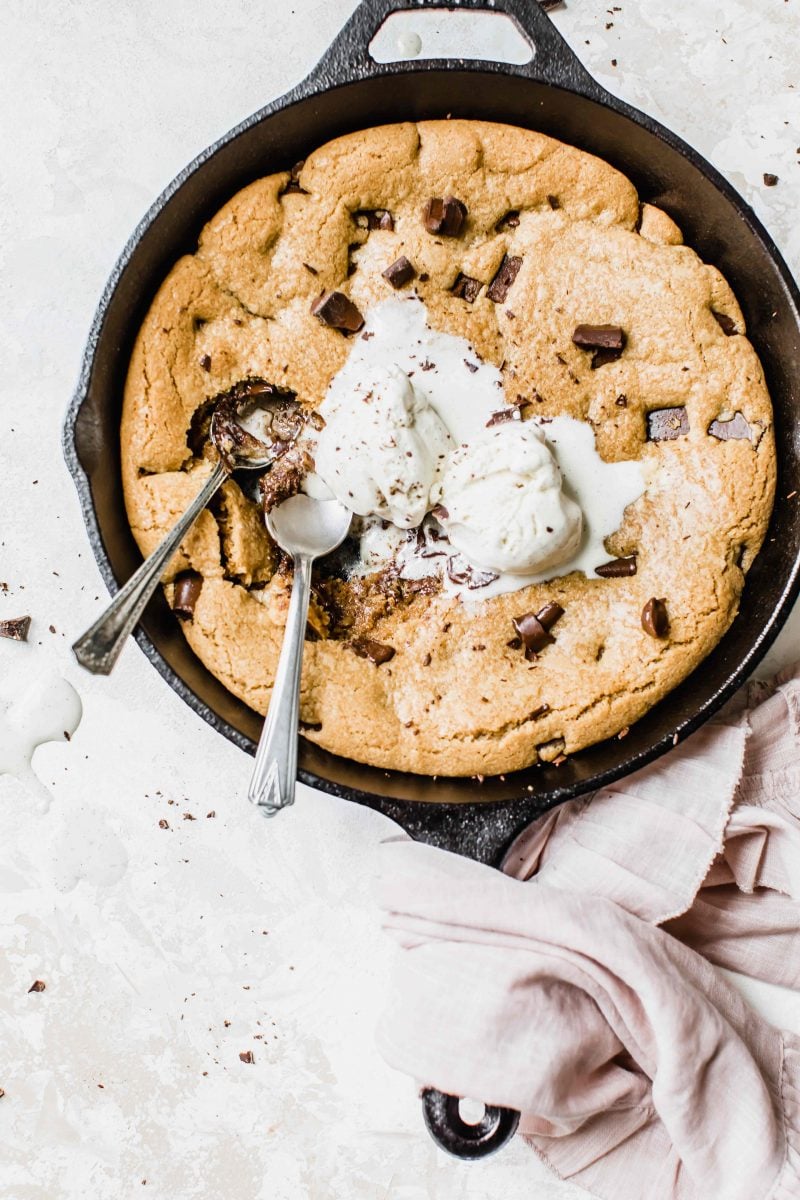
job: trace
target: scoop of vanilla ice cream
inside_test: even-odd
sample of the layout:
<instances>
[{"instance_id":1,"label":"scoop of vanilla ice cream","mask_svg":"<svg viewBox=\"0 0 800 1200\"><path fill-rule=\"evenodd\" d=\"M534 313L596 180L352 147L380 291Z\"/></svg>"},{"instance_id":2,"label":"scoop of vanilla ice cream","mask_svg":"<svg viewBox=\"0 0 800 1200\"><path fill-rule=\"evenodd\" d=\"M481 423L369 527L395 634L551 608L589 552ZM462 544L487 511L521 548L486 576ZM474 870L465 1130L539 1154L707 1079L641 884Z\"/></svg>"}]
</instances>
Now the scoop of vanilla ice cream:
<instances>
[{"instance_id":1,"label":"scoop of vanilla ice cream","mask_svg":"<svg viewBox=\"0 0 800 1200\"><path fill-rule=\"evenodd\" d=\"M433 488L432 500L442 507L435 515L447 532L452 545L476 566L512 574L525 574L548 568L571 558L579 548L582 535L582 513L578 505L563 493L561 473L540 426L516 420L490 427L466 444L450 452L440 479Z\"/></svg>"},{"instance_id":2,"label":"scoop of vanilla ice cream","mask_svg":"<svg viewBox=\"0 0 800 1200\"><path fill-rule=\"evenodd\" d=\"M330 391L320 410L326 423L319 436L314 453L315 471L338 500L358 515L378 515L405 529L419 525L428 511L430 491L453 444L446 427L426 399L414 387L408 376L399 367L375 368L352 385L337 379L337 389Z\"/></svg>"}]
</instances>

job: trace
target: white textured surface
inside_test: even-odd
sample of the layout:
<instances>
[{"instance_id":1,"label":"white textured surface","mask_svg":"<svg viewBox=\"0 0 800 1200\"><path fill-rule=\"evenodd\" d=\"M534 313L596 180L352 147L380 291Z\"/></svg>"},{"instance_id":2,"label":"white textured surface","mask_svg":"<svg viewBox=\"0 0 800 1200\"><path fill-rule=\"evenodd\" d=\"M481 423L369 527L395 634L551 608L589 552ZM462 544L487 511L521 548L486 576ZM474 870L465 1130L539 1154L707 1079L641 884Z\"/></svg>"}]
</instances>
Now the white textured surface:
<instances>
[{"instance_id":1,"label":"white textured surface","mask_svg":"<svg viewBox=\"0 0 800 1200\"><path fill-rule=\"evenodd\" d=\"M126 651L112 680L90 680L71 662L68 640L88 623L104 593L85 540L73 487L60 460L59 428L97 296L126 235L161 189L194 153L305 73L354 6L351 0L170 0L56 2L7 0L0 44L0 375L3 466L0 529L0 616L33 613L30 644L0 643L2 689L54 667L68 676L84 698L85 719L72 742L41 747L33 762L55 798L46 815L10 779L0 779L0 1086L0 1199L5 1200L120 1200L139 1195L174 1200L460 1200L467 1197L572 1198L584 1193L552 1181L522 1145L481 1167L458 1166L437 1153L422 1132L413 1086L384 1067L372 1048L372 1028L386 983L387 956L368 897L373 847L391 827L377 816L302 790L294 811L267 825L242 800L250 760L217 737L173 695L134 646ZM711 158L752 201L796 270L800 259L799 0L731 0L723 7L706 0L623 0L620 12L594 0L571 0L555 21L602 83L669 124ZM769 1010L775 1020L797 1021L797 1004L770 993ZM800 629L797 616L769 663L789 659ZM763 189L764 170L781 176L777 188ZM47 982L44 993L27 994L35 977ZM254 1066L238 1059L251 1048Z\"/></svg>"}]
</instances>

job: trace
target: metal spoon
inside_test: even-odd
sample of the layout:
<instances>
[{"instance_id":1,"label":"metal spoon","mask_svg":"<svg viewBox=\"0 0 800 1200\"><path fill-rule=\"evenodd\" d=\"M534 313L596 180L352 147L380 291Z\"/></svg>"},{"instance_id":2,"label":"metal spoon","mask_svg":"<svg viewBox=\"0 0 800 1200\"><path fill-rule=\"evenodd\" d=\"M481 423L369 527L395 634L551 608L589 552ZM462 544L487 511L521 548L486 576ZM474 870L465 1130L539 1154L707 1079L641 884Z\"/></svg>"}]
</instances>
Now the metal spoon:
<instances>
[{"instance_id":1,"label":"metal spoon","mask_svg":"<svg viewBox=\"0 0 800 1200\"><path fill-rule=\"evenodd\" d=\"M120 590L101 615L71 647L80 664L94 674L110 674L125 643L155 591L167 565L200 514L234 469L262 470L270 466L296 437L306 417L298 403L266 383L249 380L237 386L219 400L211 418L210 437L220 457L211 475L183 515L159 545ZM240 424L263 400L264 428L258 431L267 441L256 436Z\"/></svg>"},{"instance_id":2,"label":"metal spoon","mask_svg":"<svg viewBox=\"0 0 800 1200\"><path fill-rule=\"evenodd\" d=\"M259 742L247 797L269 817L294 801L297 767L299 702L304 641L309 602L312 565L315 559L333 551L343 542L350 528L352 513L336 500L318 500L304 494L296 494L266 513L267 528L277 544L294 558L294 579L286 627L268 711Z\"/></svg>"}]
</instances>

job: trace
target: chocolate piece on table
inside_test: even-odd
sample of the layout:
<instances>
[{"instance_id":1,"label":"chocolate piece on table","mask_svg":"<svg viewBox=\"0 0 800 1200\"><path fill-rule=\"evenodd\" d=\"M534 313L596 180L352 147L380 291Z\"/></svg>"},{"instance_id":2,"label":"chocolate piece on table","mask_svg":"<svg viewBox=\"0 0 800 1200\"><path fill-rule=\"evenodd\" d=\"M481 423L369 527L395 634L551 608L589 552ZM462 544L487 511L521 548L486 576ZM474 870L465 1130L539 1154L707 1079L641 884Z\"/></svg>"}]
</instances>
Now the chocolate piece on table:
<instances>
[{"instance_id":1,"label":"chocolate piece on table","mask_svg":"<svg viewBox=\"0 0 800 1200\"><path fill-rule=\"evenodd\" d=\"M456 297L461 298L470 303L474 303L478 296L482 288L482 283L478 280L460 273L457 278L451 290Z\"/></svg>"},{"instance_id":2,"label":"chocolate piece on table","mask_svg":"<svg viewBox=\"0 0 800 1200\"><path fill-rule=\"evenodd\" d=\"M652 598L644 605L641 616L641 623L644 630L649 636L659 639L667 638L670 630L670 624L664 599Z\"/></svg>"},{"instance_id":3,"label":"chocolate piece on table","mask_svg":"<svg viewBox=\"0 0 800 1200\"><path fill-rule=\"evenodd\" d=\"M382 272L383 276L395 289L401 289L413 280L416 276L417 272L410 260L405 256L401 256Z\"/></svg>"},{"instance_id":4,"label":"chocolate piece on table","mask_svg":"<svg viewBox=\"0 0 800 1200\"><path fill-rule=\"evenodd\" d=\"M432 198L426 205L423 211L423 222L426 229L429 233L450 237L460 236L467 217L467 208L461 201L451 195L443 199L439 198Z\"/></svg>"},{"instance_id":5,"label":"chocolate piece on table","mask_svg":"<svg viewBox=\"0 0 800 1200\"><path fill-rule=\"evenodd\" d=\"M21 617L0 620L0 638L23 642L27 641L31 620L29 614Z\"/></svg>"},{"instance_id":6,"label":"chocolate piece on table","mask_svg":"<svg viewBox=\"0 0 800 1200\"><path fill-rule=\"evenodd\" d=\"M768 187L773 187L777 185L779 181L779 178L776 174L764 172L763 177L764 185Z\"/></svg>"},{"instance_id":7,"label":"chocolate piece on table","mask_svg":"<svg viewBox=\"0 0 800 1200\"><path fill-rule=\"evenodd\" d=\"M325 324L344 333L356 333L364 326L364 318L354 303L341 291L325 292L312 303L311 312Z\"/></svg>"},{"instance_id":8,"label":"chocolate piece on table","mask_svg":"<svg viewBox=\"0 0 800 1200\"><path fill-rule=\"evenodd\" d=\"M486 423L487 428L512 421L517 421L521 420L521 405L513 404L499 411L492 413L489 419Z\"/></svg>"},{"instance_id":9,"label":"chocolate piece on table","mask_svg":"<svg viewBox=\"0 0 800 1200\"><path fill-rule=\"evenodd\" d=\"M686 408L681 406L650 411L647 415L647 440L654 442L677 439L688 434L690 427Z\"/></svg>"},{"instance_id":10,"label":"chocolate piece on table","mask_svg":"<svg viewBox=\"0 0 800 1200\"><path fill-rule=\"evenodd\" d=\"M28 990L28 993L40 993L46 990L46 985L44 981L36 979L32 984Z\"/></svg>"},{"instance_id":11,"label":"chocolate piece on table","mask_svg":"<svg viewBox=\"0 0 800 1200\"><path fill-rule=\"evenodd\" d=\"M732 336L738 333L738 330L735 321L728 315L712 309L711 311L713 316L727 337Z\"/></svg>"},{"instance_id":12,"label":"chocolate piece on table","mask_svg":"<svg viewBox=\"0 0 800 1200\"><path fill-rule=\"evenodd\" d=\"M389 661L394 657L396 652L393 647L367 638L363 638L351 643L356 654L371 661L377 666L381 665Z\"/></svg>"},{"instance_id":13,"label":"chocolate piece on table","mask_svg":"<svg viewBox=\"0 0 800 1200\"><path fill-rule=\"evenodd\" d=\"M535 614L531 612L512 619L512 624L516 632L522 640L525 650L525 657L530 661L536 658L537 654L556 639L549 632L563 614L565 610L556 603L550 603Z\"/></svg>"},{"instance_id":14,"label":"chocolate piece on table","mask_svg":"<svg viewBox=\"0 0 800 1200\"><path fill-rule=\"evenodd\" d=\"M495 303L499 304L505 301L522 265L522 257L506 255L503 260L497 272L487 290L487 297Z\"/></svg>"},{"instance_id":15,"label":"chocolate piece on table","mask_svg":"<svg viewBox=\"0 0 800 1200\"><path fill-rule=\"evenodd\" d=\"M710 423L708 430L709 434L721 441L734 440L751 440L751 428L741 412L737 410L732 418L724 421L716 419Z\"/></svg>"},{"instance_id":16,"label":"chocolate piece on table","mask_svg":"<svg viewBox=\"0 0 800 1200\"><path fill-rule=\"evenodd\" d=\"M246 1064L253 1064L255 1061L253 1053L251 1050L248 1050L239 1052L239 1057L242 1062Z\"/></svg>"},{"instance_id":17,"label":"chocolate piece on table","mask_svg":"<svg viewBox=\"0 0 800 1200\"><path fill-rule=\"evenodd\" d=\"M620 326L604 325L578 324L572 336L573 343L581 349L606 350L621 352L625 346L626 338L624 332Z\"/></svg>"},{"instance_id":18,"label":"chocolate piece on table","mask_svg":"<svg viewBox=\"0 0 800 1200\"><path fill-rule=\"evenodd\" d=\"M637 555L632 555L615 559L600 565L595 568L595 573L602 578L618 578L632 576L637 573Z\"/></svg>"},{"instance_id":19,"label":"chocolate piece on table","mask_svg":"<svg viewBox=\"0 0 800 1200\"><path fill-rule=\"evenodd\" d=\"M447 563L447 576L455 585L466 585L469 590L477 590L486 586L495 581L498 577L497 573L486 570L481 570L472 566L461 554L449 556Z\"/></svg>"},{"instance_id":20,"label":"chocolate piece on table","mask_svg":"<svg viewBox=\"0 0 800 1200\"><path fill-rule=\"evenodd\" d=\"M174 584L173 610L178 617L183 620L192 620L197 602L203 585L203 577L195 571L186 571L176 577Z\"/></svg>"}]
</instances>

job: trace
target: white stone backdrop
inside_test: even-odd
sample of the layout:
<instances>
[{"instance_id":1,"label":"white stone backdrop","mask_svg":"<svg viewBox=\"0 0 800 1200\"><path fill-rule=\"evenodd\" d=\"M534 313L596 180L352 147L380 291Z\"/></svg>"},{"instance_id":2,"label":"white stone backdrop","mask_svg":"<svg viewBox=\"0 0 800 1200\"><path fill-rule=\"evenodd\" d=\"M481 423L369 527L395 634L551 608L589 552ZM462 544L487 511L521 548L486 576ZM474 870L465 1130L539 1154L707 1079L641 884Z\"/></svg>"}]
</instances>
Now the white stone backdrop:
<instances>
[{"instance_id":1,"label":"white stone backdrop","mask_svg":"<svg viewBox=\"0 0 800 1200\"><path fill-rule=\"evenodd\" d=\"M30 644L0 643L0 688L6 700L22 680L54 669L70 678L84 698L85 718L73 741L38 750L35 765L55 798L48 813L39 813L11 778L0 783L0 1200L384 1200L566 1200L586 1194L552 1181L521 1144L483 1166L461 1166L436 1151L422 1130L412 1083L385 1068L372 1047L372 1030L387 983L388 957L368 895L374 847L391 826L375 815L302 788L295 809L268 825L242 799L250 761L194 717L131 645L111 680L93 680L75 667L68 646L105 598L58 445L61 417L77 376L84 339L104 281L129 232L159 192L190 158L242 118L304 76L354 7L353 0L37 0L5 0L0 13L0 533L0 617L33 614ZM603 85L661 119L702 151L750 199L796 270L800 257L800 3L796 0L570 1L553 19ZM799 998L750 986L749 992L774 1019L800 1027ZM800 632L798 614L768 662L789 661ZM765 190L763 172L779 174L779 186ZM47 982L44 993L27 993L36 977Z\"/></svg>"}]
</instances>

